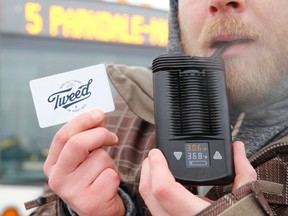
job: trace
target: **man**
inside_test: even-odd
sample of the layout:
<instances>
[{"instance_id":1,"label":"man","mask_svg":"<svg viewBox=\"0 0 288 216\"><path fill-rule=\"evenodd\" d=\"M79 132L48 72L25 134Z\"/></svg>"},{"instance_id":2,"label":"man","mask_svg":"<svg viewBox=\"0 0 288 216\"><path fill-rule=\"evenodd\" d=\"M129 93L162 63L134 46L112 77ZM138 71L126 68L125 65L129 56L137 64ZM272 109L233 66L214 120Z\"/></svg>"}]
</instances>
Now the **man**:
<instances>
[{"instance_id":1,"label":"man","mask_svg":"<svg viewBox=\"0 0 288 216\"><path fill-rule=\"evenodd\" d=\"M109 76L121 96L116 105L116 111L108 115L106 122L107 130L104 126L105 117L101 112L95 111L79 116L61 128L55 136L44 168L51 188L62 200L37 208L36 215L45 212L52 214L72 215L77 213L81 215L147 215L151 213L155 215L216 215L220 214L233 215L287 215L287 165L288 139L284 137L288 134L288 117L287 106L288 102L287 79L288 62L286 58L288 50L285 40L288 35L287 25L288 13L286 0L264 0L260 1L250 0L171 0L170 23L169 52L181 52L193 56L211 56L220 43L238 40L243 41L227 48L222 54L225 61L227 84L230 103L231 123L235 123L240 112L247 113L235 139L244 141L247 155L256 170L259 181L255 182L257 175L245 157L243 143L238 141L233 144L236 175L232 190L228 187L215 187L206 195L214 201L199 197L190 192L194 187L184 187L175 181L169 170L165 159L160 151L155 148L151 73L148 69L118 65L108 67Z\"/></svg>"}]
</instances>

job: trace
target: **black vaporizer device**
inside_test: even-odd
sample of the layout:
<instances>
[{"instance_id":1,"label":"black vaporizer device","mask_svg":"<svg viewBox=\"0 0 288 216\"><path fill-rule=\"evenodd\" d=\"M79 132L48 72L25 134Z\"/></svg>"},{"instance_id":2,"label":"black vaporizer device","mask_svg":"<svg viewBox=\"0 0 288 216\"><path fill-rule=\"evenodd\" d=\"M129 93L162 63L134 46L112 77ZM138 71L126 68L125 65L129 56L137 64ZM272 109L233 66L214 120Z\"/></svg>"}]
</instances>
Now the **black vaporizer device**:
<instances>
[{"instance_id":1,"label":"black vaporizer device","mask_svg":"<svg viewBox=\"0 0 288 216\"><path fill-rule=\"evenodd\" d=\"M154 109L157 147L162 151L168 161L169 167L176 180L182 183L187 183L197 185L222 185L231 183L234 179L234 169L229 118L225 74L225 67L223 59L219 56L205 57L193 57L181 54L165 54L154 59L152 67L153 73Z\"/></svg>"}]
</instances>

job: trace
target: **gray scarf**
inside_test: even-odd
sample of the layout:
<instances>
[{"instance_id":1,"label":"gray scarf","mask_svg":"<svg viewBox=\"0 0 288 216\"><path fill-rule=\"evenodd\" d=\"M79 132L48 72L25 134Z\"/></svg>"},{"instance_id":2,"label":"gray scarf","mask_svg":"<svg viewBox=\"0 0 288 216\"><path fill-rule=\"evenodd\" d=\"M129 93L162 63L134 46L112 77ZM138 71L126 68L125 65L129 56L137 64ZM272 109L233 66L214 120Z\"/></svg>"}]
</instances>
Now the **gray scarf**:
<instances>
[{"instance_id":1,"label":"gray scarf","mask_svg":"<svg viewBox=\"0 0 288 216\"><path fill-rule=\"evenodd\" d=\"M263 103L252 108L245 110L245 117L239 132L234 140L240 140L244 142L246 146L247 155L248 157L257 152L259 149L268 144L279 139L288 134L288 88L287 81L283 81L274 93ZM234 112L232 107L231 110L231 118L232 122L236 122L235 121L238 111Z\"/></svg>"}]
</instances>

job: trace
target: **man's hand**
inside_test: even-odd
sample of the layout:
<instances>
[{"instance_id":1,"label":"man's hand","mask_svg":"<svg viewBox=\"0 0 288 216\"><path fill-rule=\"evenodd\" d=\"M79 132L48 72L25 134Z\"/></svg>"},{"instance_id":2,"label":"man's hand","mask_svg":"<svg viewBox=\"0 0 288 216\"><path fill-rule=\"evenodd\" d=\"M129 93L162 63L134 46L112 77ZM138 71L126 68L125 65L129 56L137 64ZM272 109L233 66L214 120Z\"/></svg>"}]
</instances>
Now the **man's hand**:
<instances>
[{"instance_id":1,"label":"man's hand","mask_svg":"<svg viewBox=\"0 0 288 216\"><path fill-rule=\"evenodd\" d=\"M152 149L143 163L139 188L141 195L152 214L156 216L159 215L163 216L174 215L184 216L189 215L195 215L211 204L211 201L199 196L193 194L187 190L180 184L176 182L169 169L166 160L161 151L157 149ZM233 145L233 149L235 168L236 175L233 187L233 191L247 183L256 180L257 176L256 172L250 164L246 157L244 145L242 142L235 142Z\"/></svg>"},{"instance_id":2,"label":"man's hand","mask_svg":"<svg viewBox=\"0 0 288 216\"><path fill-rule=\"evenodd\" d=\"M104 113L95 110L77 117L62 127L55 136L52 142L47 159L44 165L44 171L49 179L49 186L69 207L82 216L101 215L101 216L116 215L125 215L125 208L121 199L118 194L118 189L120 182L120 177L112 159L101 147L104 146L111 146L116 144L118 140L117 136L103 127L105 119Z\"/></svg>"}]
</instances>

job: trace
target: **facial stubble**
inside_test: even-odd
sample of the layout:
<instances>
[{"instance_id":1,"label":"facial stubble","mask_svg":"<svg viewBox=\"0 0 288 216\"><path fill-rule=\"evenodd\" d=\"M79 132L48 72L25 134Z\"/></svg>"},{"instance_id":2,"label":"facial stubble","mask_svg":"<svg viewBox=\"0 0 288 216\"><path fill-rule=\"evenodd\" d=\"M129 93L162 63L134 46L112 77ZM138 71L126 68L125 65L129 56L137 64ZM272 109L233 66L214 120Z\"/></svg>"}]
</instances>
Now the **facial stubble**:
<instances>
[{"instance_id":1,"label":"facial stubble","mask_svg":"<svg viewBox=\"0 0 288 216\"><path fill-rule=\"evenodd\" d=\"M192 55L207 56L208 51L211 41L224 33L239 38L251 38L255 44L255 52L235 57L228 57L224 58L225 62L226 72L227 87L230 103L234 106L236 106L249 109L250 107L261 103L269 97L277 85L280 81L283 72L284 64L283 56L280 51L271 46L268 33L265 29L249 24L238 17L232 17L224 19L220 18L211 20L203 29L200 35L198 44L190 41L189 32L184 29L181 32L181 38L183 49L186 54ZM180 23L181 29L185 28ZM277 34L283 35L283 31Z\"/></svg>"}]
</instances>

